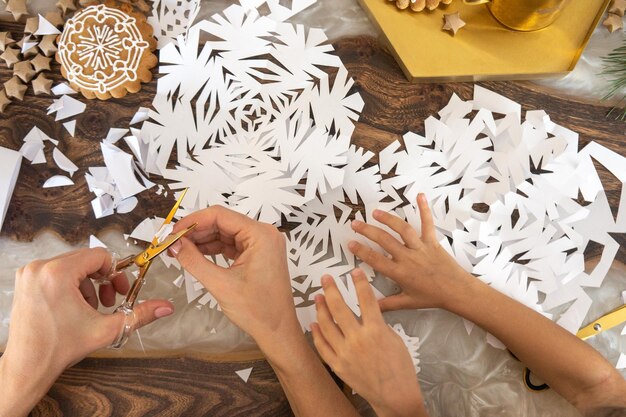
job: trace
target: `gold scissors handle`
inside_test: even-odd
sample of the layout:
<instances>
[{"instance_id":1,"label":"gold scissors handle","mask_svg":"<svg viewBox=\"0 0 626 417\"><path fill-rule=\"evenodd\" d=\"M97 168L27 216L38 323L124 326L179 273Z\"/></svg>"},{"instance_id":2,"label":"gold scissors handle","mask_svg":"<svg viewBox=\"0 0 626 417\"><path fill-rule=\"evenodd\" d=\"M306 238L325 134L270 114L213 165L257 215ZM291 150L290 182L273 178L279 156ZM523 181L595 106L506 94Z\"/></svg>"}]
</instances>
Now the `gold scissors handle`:
<instances>
[{"instance_id":1,"label":"gold scissors handle","mask_svg":"<svg viewBox=\"0 0 626 417\"><path fill-rule=\"evenodd\" d=\"M151 245L143 252L135 256L130 256L119 261L114 273L114 275L134 264L139 267L139 275L133 283L129 291L124 300L115 311L125 314L125 322L117 338L110 346L110 348L119 349L126 343L136 321L134 310L134 306L137 300L140 291L145 283L145 277L154 259L163 253L170 247L184 236L195 228L198 224L194 224L189 227L173 235L168 236L165 240L155 246Z\"/></svg>"}]
</instances>

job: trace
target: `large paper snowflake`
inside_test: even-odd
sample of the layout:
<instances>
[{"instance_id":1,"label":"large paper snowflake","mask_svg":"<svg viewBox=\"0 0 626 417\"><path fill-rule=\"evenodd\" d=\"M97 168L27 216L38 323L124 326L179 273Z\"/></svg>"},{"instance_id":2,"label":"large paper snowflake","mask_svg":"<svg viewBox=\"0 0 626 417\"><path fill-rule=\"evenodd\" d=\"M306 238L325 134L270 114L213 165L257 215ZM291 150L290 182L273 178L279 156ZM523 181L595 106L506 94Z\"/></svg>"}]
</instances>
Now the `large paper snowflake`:
<instances>
[{"instance_id":1,"label":"large paper snowflake","mask_svg":"<svg viewBox=\"0 0 626 417\"><path fill-rule=\"evenodd\" d=\"M573 333L579 329L592 303L583 288L600 286L619 247L610 234L626 232L626 199L622 197L618 219L612 216L597 172L591 158L600 162L622 182L626 181L625 158L592 142L578 152L578 134L556 124L542 111L528 111L523 122L520 105L476 85L473 101L463 102L455 95L436 118L427 118L425 136L409 133L404 136L404 150L399 142L393 143L380 153L381 170L389 177L381 182L382 190L395 193L402 190L408 201L414 201L419 192L425 193L430 202L441 243L465 269L506 294L545 314L556 307L571 303L558 318L558 323ZM601 262L591 271L586 271L584 251L591 240L604 245ZM413 206L398 208L398 213L419 229L419 219ZM579 193L591 205L578 202Z\"/></svg>"},{"instance_id":2,"label":"large paper snowflake","mask_svg":"<svg viewBox=\"0 0 626 417\"><path fill-rule=\"evenodd\" d=\"M171 42L175 42L177 37L185 34L188 28L195 18L200 10L200 0L155 0L153 3L152 15L148 18L148 22L154 27L154 34L158 41L158 48L160 49Z\"/></svg>"}]
</instances>

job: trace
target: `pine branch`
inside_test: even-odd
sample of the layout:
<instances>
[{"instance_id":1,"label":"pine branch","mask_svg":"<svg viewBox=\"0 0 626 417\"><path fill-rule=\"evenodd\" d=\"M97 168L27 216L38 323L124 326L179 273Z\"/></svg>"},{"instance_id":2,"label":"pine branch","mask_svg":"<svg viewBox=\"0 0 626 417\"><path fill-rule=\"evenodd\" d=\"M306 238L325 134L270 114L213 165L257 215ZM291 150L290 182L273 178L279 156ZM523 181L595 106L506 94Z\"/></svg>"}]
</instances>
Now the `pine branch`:
<instances>
[{"instance_id":1,"label":"pine branch","mask_svg":"<svg viewBox=\"0 0 626 417\"><path fill-rule=\"evenodd\" d=\"M603 97L603 100L609 99L618 95L622 95L615 106L608 112L607 117L611 117L616 112L615 120L626 120L626 105L624 105L626 98L626 94L621 92L626 85L626 41L622 46L617 48L613 51L603 58L604 68L601 74L609 77L610 89L607 94Z\"/></svg>"}]
</instances>

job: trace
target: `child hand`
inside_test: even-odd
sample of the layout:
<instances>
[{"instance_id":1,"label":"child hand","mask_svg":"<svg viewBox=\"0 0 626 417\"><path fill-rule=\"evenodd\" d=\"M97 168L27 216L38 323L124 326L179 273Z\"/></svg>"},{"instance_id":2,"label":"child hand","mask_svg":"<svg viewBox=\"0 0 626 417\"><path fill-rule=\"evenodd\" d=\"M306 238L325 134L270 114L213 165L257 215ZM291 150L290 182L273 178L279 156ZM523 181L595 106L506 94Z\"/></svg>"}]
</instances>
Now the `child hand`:
<instances>
[{"instance_id":1,"label":"child hand","mask_svg":"<svg viewBox=\"0 0 626 417\"><path fill-rule=\"evenodd\" d=\"M355 241L349 242L349 248L355 255L378 271L395 281L402 289L401 293L387 297L379 301L382 311L433 307L448 308L453 302L462 302L463 290L474 278L462 269L458 264L437 242L431 211L424 195L419 193L417 200L420 213L422 234L421 238L408 223L396 216L376 209L373 214L374 218L400 235L403 241L402 243L381 228L358 221L352 223L353 230L380 245L392 257L387 257Z\"/></svg>"},{"instance_id":2,"label":"child hand","mask_svg":"<svg viewBox=\"0 0 626 417\"><path fill-rule=\"evenodd\" d=\"M379 417L425 415L423 400L409 353L401 339L384 321L373 292L362 270L355 269L352 275L356 290L362 315L360 321L356 318L344 301L332 277L327 275L321 278L325 296L319 295L315 299L317 310L318 323L312 325L314 343L323 360L329 365L338 376L369 402Z\"/></svg>"}]
</instances>

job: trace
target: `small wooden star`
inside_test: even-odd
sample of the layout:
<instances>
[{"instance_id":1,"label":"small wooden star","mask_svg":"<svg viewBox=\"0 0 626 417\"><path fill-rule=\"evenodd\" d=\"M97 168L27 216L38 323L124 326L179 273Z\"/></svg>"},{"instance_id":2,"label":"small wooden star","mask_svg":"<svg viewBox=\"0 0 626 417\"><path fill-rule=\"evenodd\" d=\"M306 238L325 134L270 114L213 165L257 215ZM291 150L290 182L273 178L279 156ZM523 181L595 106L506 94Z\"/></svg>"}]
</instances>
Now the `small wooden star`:
<instances>
[{"instance_id":1,"label":"small wooden star","mask_svg":"<svg viewBox=\"0 0 626 417\"><path fill-rule=\"evenodd\" d=\"M6 47L10 45L15 44L15 40L11 38L11 33L9 32L0 32L0 51L4 51Z\"/></svg>"},{"instance_id":2,"label":"small wooden star","mask_svg":"<svg viewBox=\"0 0 626 417\"><path fill-rule=\"evenodd\" d=\"M607 18L603 21L603 25L612 33L618 30L623 29L623 22L622 17L616 14L610 13L609 13Z\"/></svg>"},{"instance_id":3,"label":"small wooden star","mask_svg":"<svg viewBox=\"0 0 626 417\"><path fill-rule=\"evenodd\" d=\"M47 57L51 57L57 50L57 46L56 48L55 41L58 35L44 35L38 46L41 51Z\"/></svg>"},{"instance_id":4,"label":"small wooden star","mask_svg":"<svg viewBox=\"0 0 626 417\"><path fill-rule=\"evenodd\" d=\"M37 74L44 70L49 71L51 70L50 64L51 58L48 58L43 55L38 53L36 57L30 61L30 62Z\"/></svg>"},{"instance_id":5,"label":"small wooden star","mask_svg":"<svg viewBox=\"0 0 626 417\"><path fill-rule=\"evenodd\" d=\"M5 10L12 13L15 21L20 21L22 17L29 14L26 5L26 0L8 0Z\"/></svg>"},{"instance_id":6,"label":"small wooden star","mask_svg":"<svg viewBox=\"0 0 626 417\"><path fill-rule=\"evenodd\" d=\"M35 17L31 17L27 18L26 23L24 29L24 33L34 34L38 30L39 20L38 16L33 16Z\"/></svg>"},{"instance_id":7,"label":"small wooden star","mask_svg":"<svg viewBox=\"0 0 626 417\"><path fill-rule=\"evenodd\" d=\"M60 12L56 11L52 12L49 12L45 14L45 19L53 25L58 28L62 26L63 26L64 22Z\"/></svg>"},{"instance_id":8,"label":"small wooden star","mask_svg":"<svg viewBox=\"0 0 626 417\"><path fill-rule=\"evenodd\" d=\"M23 82L27 83L30 82L36 73L33 69L32 65L31 65L30 61L22 61L14 64L13 75L19 77Z\"/></svg>"},{"instance_id":9,"label":"small wooden star","mask_svg":"<svg viewBox=\"0 0 626 417\"><path fill-rule=\"evenodd\" d=\"M27 86L20 81L18 77L13 76L10 80L4 83L5 90L8 97L15 98L21 101L22 100L27 89Z\"/></svg>"},{"instance_id":10,"label":"small wooden star","mask_svg":"<svg viewBox=\"0 0 626 417\"><path fill-rule=\"evenodd\" d=\"M445 14L444 16L445 22L442 29L450 31L454 35L456 35L457 31L461 28L467 24L460 18L459 12L451 14Z\"/></svg>"},{"instance_id":11,"label":"small wooden star","mask_svg":"<svg viewBox=\"0 0 626 417\"><path fill-rule=\"evenodd\" d=\"M63 15L66 15L68 11L75 11L77 8L75 4L74 0L61 0L57 1L56 6L62 10Z\"/></svg>"},{"instance_id":12,"label":"small wooden star","mask_svg":"<svg viewBox=\"0 0 626 417\"><path fill-rule=\"evenodd\" d=\"M19 49L11 47L8 47L0 56L0 58L4 60L8 68L12 68L14 64L20 61L19 55L20 53Z\"/></svg>"},{"instance_id":13,"label":"small wooden star","mask_svg":"<svg viewBox=\"0 0 626 417\"><path fill-rule=\"evenodd\" d=\"M626 9L626 0L612 0L609 9L608 8L609 13L615 14L619 16L624 16Z\"/></svg>"},{"instance_id":14,"label":"small wooden star","mask_svg":"<svg viewBox=\"0 0 626 417\"><path fill-rule=\"evenodd\" d=\"M47 95L51 95L51 88L53 81L49 79L42 73L37 78L32 81L32 85L34 90L35 95L45 94Z\"/></svg>"},{"instance_id":15,"label":"small wooden star","mask_svg":"<svg viewBox=\"0 0 626 417\"><path fill-rule=\"evenodd\" d=\"M6 108L11 102L11 101L7 96L4 90L2 89L0 89L0 113L3 113Z\"/></svg>"}]
</instances>

